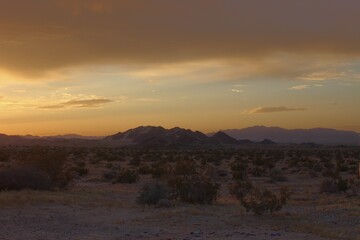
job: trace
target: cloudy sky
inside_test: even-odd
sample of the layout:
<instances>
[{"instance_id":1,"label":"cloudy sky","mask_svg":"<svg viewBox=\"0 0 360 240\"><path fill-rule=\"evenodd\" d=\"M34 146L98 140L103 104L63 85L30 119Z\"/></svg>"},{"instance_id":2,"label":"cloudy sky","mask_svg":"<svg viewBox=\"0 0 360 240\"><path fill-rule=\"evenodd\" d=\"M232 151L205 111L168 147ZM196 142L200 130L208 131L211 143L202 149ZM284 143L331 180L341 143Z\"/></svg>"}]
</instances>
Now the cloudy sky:
<instances>
[{"instance_id":1,"label":"cloudy sky","mask_svg":"<svg viewBox=\"0 0 360 240\"><path fill-rule=\"evenodd\" d=\"M75 133L90 135L106 135L141 125L161 125L165 127L177 126L209 132L220 129L249 127L254 125L277 126L288 128L303 128L324 127L360 131L360 0L350 0L143 0L0 0L0 132L10 134L34 134L41 135Z\"/></svg>"}]
</instances>

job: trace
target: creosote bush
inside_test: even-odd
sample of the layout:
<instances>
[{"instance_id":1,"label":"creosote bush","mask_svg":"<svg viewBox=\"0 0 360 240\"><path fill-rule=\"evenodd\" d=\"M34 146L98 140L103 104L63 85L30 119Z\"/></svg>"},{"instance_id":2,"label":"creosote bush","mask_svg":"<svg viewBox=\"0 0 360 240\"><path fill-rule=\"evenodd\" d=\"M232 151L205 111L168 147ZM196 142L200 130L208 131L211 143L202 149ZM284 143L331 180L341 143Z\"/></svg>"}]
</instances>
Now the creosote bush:
<instances>
[{"instance_id":1,"label":"creosote bush","mask_svg":"<svg viewBox=\"0 0 360 240\"><path fill-rule=\"evenodd\" d=\"M113 183L134 183L138 181L139 177L137 171L129 169L122 169L113 180Z\"/></svg>"},{"instance_id":2,"label":"creosote bush","mask_svg":"<svg viewBox=\"0 0 360 240\"><path fill-rule=\"evenodd\" d=\"M248 167L247 164L240 162L233 162L231 165L231 169L233 177L236 180L243 180L247 178L247 171Z\"/></svg>"},{"instance_id":3,"label":"creosote bush","mask_svg":"<svg viewBox=\"0 0 360 240\"><path fill-rule=\"evenodd\" d=\"M106 181L110 182L114 179L116 178L117 174L117 172L113 170L106 172L103 174L103 179Z\"/></svg>"},{"instance_id":4,"label":"creosote bush","mask_svg":"<svg viewBox=\"0 0 360 240\"><path fill-rule=\"evenodd\" d=\"M53 186L53 183L49 177L45 173L40 171L33 167L25 166L21 167L6 169L0 171L0 191L17 190L27 189L40 190L51 190Z\"/></svg>"},{"instance_id":5,"label":"creosote bush","mask_svg":"<svg viewBox=\"0 0 360 240\"><path fill-rule=\"evenodd\" d=\"M168 171L169 172L166 164L158 162L152 164L150 171L151 174L153 178L157 179L166 177L168 175Z\"/></svg>"},{"instance_id":6,"label":"creosote bush","mask_svg":"<svg viewBox=\"0 0 360 240\"><path fill-rule=\"evenodd\" d=\"M149 183L143 186L140 192L140 194L137 198L137 203L141 205L148 205L148 206L152 205L156 205L162 200L168 199L168 188L165 184L158 182L154 182L156 183Z\"/></svg>"},{"instance_id":7,"label":"creosote bush","mask_svg":"<svg viewBox=\"0 0 360 240\"><path fill-rule=\"evenodd\" d=\"M287 202L290 198L290 190L286 187L281 188L279 194L276 194L266 188L258 187L253 186L250 182L246 181L242 182L238 182L231 186L230 192L239 200L242 205L248 212L252 212L257 215L261 215L265 213L272 213L281 210L282 208Z\"/></svg>"},{"instance_id":8,"label":"creosote bush","mask_svg":"<svg viewBox=\"0 0 360 240\"><path fill-rule=\"evenodd\" d=\"M205 175L198 172L194 163L190 161L178 161L176 165L172 175L169 176L167 180L170 190L171 198L180 200L180 201L193 204L210 204L216 200L219 186L213 179Z\"/></svg>"},{"instance_id":9,"label":"creosote bush","mask_svg":"<svg viewBox=\"0 0 360 240\"><path fill-rule=\"evenodd\" d=\"M37 169L45 174L50 180L54 188L65 188L69 184L73 177L72 172L68 163L67 159L68 153L62 149L54 147L31 147L18 153L17 157L19 161L26 165L31 166Z\"/></svg>"},{"instance_id":10,"label":"creosote bush","mask_svg":"<svg viewBox=\"0 0 360 240\"><path fill-rule=\"evenodd\" d=\"M269 174L271 180L273 181L277 181L282 182L287 181L287 177L284 174L282 170L275 168L271 170Z\"/></svg>"},{"instance_id":11,"label":"creosote bush","mask_svg":"<svg viewBox=\"0 0 360 240\"><path fill-rule=\"evenodd\" d=\"M349 183L349 181L340 177L336 178L338 179L334 179L328 178L323 180L320 185L320 193L334 193L345 192L350 188Z\"/></svg>"}]
</instances>

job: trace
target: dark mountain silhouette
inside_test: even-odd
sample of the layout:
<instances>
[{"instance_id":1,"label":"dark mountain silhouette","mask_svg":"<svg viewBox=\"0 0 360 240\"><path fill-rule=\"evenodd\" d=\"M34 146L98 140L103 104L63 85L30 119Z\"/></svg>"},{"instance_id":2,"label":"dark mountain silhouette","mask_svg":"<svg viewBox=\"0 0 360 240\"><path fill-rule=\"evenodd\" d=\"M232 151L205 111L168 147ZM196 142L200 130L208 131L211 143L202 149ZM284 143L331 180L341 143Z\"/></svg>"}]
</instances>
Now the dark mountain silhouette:
<instances>
[{"instance_id":1,"label":"dark mountain silhouette","mask_svg":"<svg viewBox=\"0 0 360 240\"><path fill-rule=\"evenodd\" d=\"M210 137L213 142L221 144L226 144L224 145L231 144L235 145L239 144L239 141L234 138L231 137L225 133L221 131L219 131Z\"/></svg>"},{"instance_id":2,"label":"dark mountain silhouette","mask_svg":"<svg viewBox=\"0 0 360 240\"><path fill-rule=\"evenodd\" d=\"M327 145L360 145L360 135L355 132L321 128L311 129L299 129L291 130L274 127L263 127L259 126L241 129L224 130L213 134L206 135L198 131L194 131L177 127L170 129L166 129L162 127L146 126L142 126L99 139L98 137L85 137L78 135L64 135L49 137L41 137L29 135L23 136L15 136L0 134L0 145L26 145L30 146L37 145L62 146L83 146L87 147L98 146L144 146L148 147L187 146L222 146L226 145L237 146L255 146L281 144L302 144L302 146L317 146L318 144Z\"/></svg>"},{"instance_id":3,"label":"dark mountain silhouette","mask_svg":"<svg viewBox=\"0 0 360 240\"><path fill-rule=\"evenodd\" d=\"M245 145L254 144L256 143L248 139L240 139L239 141L238 139L238 143L241 145Z\"/></svg>"},{"instance_id":4,"label":"dark mountain silhouette","mask_svg":"<svg viewBox=\"0 0 360 240\"><path fill-rule=\"evenodd\" d=\"M223 130L223 132L236 139L248 139L252 141L261 141L264 139L270 139L278 143L292 143L299 144L312 142L310 143L329 145L360 145L360 136L358 133L350 131L344 131L332 129L323 128L305 129L297 129L291 130L275 127L253 126L255 127L251 127L242 129L235 129Z\"/></svg>"},{"instance_id":5,"label":"dark mountain silhouette","mask_svg":"<svg viewBox=\"0 0 360 240\"><path fill-rule=\"evenodd\" d=\"M260 144L265 145L272 145L277 144L275 142L269 139L264 139L264 140L260 142Z\"/></svg>"},{"instance_id":6,"label":"dark mountain silhouette","mask_svg":"<svg viewBox=\"0 0 360 240\"><path fill-rule=\"evenodd\" d=\"M80 139L97 140L105 138L102 136L86 136L75 134L67 134L63 135L49 136L44 137L46 138L53 139Z\"/></svg>"},{"instance_id":7,"label":"dark mountain silhouette","mask_svg":"<svg viewBox=\"0 0 360 240\"><path fill-rule=\"evenodd\" d=\"M187 129L178 128L166 129L162 127L146 126L143 126L128 130L122 133L118 133L114 135L107 137L106 140L116 142L121 145L132 145L149 146L153 146L188 145L210 144L211 142L209 137L202 133L198 131L194 131Z\"/></svg>"}]
</instances>

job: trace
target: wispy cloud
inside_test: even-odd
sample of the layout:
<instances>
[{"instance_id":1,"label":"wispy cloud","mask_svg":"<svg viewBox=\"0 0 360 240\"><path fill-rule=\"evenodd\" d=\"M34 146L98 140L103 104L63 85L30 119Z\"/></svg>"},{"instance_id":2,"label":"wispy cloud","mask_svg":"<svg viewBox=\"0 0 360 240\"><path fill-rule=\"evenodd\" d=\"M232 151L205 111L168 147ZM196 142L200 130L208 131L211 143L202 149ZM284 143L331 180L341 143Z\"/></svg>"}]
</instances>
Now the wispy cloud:
<instances>
[{"instance_id":1,"label":"wispy cloud","mask_svg":"<svg viewBox=\"0 0 360 240\"><path fill-rule=\"evenodd\" d=\"M240 88L245 87L245 85L241 84L236 84L231 86L233 87L228 90L235 93L243 93L244 91L244 90Z\"/></svg>"},{"instance_id":2,"label":"wispy cloud","mask_svg":"<svg viewBox=\"0 0 360 240\"><path fill-rule=\"evenodd\" d=\"M237 93L243 93L244 91L240 89L229 89L229 91Z\"/></svg>"},{"instance_id":3,"label":"wispy cloud","mask_svg":"<svg viewBox=\"0 0 360 240\"><path fill-rule=\"evenodd\" d=\"M244 111L243 114L249 114L266 113L270 113L285 112L300 111L304 111L307 109L303 108L292 108L281 106L277 107L260 107Z\"/></svg>"},{"instance_id":4,"label":"wispy cloud","mask_svg":"<svg viewBox=\"0 0 360 240\"><path fill-rule=\"evenodd\" d=\"M297 91L302 90L312 87L322 87L325 85L321 84L315 84L311 85L299 85L293 86L287 89L292 90L299 90Z\"/></svg>"},{"instance_id":5,"label":"wispy cloud","mask_svg":"<svg viewBox=\"0 0 360 240\"><path fill-rule=\"evenodd\" d=\"M303 90L309 87L309 85L296 85L298 86L293 86L288 89L292 90Z\"/></svg>"},{"instance_id":6,"label":"wispy cloud","mask_svg":"<svg viewBox=\"0 0 360 240\"><path fill-rule=\"evenodd\" d=\"M322 71L320 72L316 72L305 74L297 78L301 80L314 81L319 81L330 80L334 80L341 79L349 75L345 72L327 71Z\"/></svg>"},{"instance_id":7,"label":"wispy cloud","mask_svg":"<svg viewBox=\"0 0 360 240\"><path fill-rule=\"evenodd\" d=\"M113 102L112 100L103 98L98 98L100 99L96 99L76 100L72 100L58 104L52 105L42 106L38 108L42 109L61 109L71 107L89 108L93 108L100 107L101 105Z\"/></svg>"},{"instance_id":8,"label":"wispy cloud","mask_svg":"<svg viewBox=\"0 0 360 240\"><path fill-rule=\"evenodd\" d=\"M133 99L134 102L145 102L149 103L154 102L158 102L161 100L154 98L136 98L138 99Z\"/></svg>"}]
</instances>

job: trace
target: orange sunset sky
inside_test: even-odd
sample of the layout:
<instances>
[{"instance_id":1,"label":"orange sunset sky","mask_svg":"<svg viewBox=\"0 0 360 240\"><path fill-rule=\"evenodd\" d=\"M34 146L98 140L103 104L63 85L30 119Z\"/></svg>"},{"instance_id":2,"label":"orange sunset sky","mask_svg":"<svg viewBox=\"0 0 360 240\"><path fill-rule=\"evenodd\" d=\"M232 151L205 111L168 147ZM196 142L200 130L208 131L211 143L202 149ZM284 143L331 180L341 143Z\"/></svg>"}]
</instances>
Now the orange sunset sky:
<instances>
[{"instance_id":1,"label":"orange sunset sky","mask_svg":"<svg viewBox=\"0 0 360 240\"><path fill-rule=\"evenodd\" d=\"M160 125L168 128L176 126L208 132L220 129L241 128L255 125L276 126L288 128L303 128L324 127L360 131L360 1L354 0L131 0L0 0L0 133L46 135L72 133L87 135L106 135L141 125Z\"/></svg>"}]
</instances>

